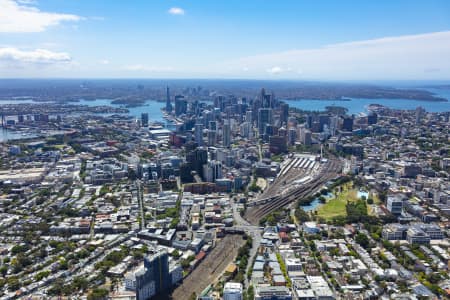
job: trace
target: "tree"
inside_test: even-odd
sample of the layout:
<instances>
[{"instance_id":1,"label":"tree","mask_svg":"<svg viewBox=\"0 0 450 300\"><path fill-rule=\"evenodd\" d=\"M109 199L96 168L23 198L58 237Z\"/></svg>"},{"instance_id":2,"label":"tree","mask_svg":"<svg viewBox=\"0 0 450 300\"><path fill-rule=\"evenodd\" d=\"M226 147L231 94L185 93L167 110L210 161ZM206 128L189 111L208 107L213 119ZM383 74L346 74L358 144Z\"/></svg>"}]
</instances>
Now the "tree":
<instances>
[{"instance_id":1,"label":"tree","mask_svg":"<svg viewBox=\"0 0 450 300\"><path fill-rule=\"evenodd\" d=\"M99 300L106 299L109 293L108 290L100 288L96 288L88 295L87 299L90 300Z\"/></svg>"},{"instance_id":2,"label":"tree","mask_svg":"<svg viewBox=\"0 0 450 300\"><path fill-rule=\"evenodd\" d=\"M249 299L252 299L253 300L255 296L254 294L254 290L253 285L250 285L247 291L247 299L251 300Z\"/></svg>"},{"instance_id":3,"label":"tree","mask_svg":"<svg viewBox=\"0 0 450 300\"><path fill-rule=\"evenodd\" d=\"M9 268L5 265L2 265L0 268L0 273L3 277L6 276L8 269Z\"/></svg>"},{"instance_id":4,"label":"tree","mask_svg":"<svg viewBox=\"0 0 450 300\"><path fill-rule=\"evenodd\" d=\"M197 298L197 296L195 292L193 292L189 298L189 300L196 300Z\"/></svg>"},{"instance_id":5,"label":"tree","mask_svg":"<svg viewBox=\"0 0 450 300\"><path fill-rule=\"evenodd\" d=\"M298 221L302 223L309 221L310 221L310 217L309 217L308 213L307 213L300 207L295 210L295 215Z\"/></svg>"},{"instance_id":6,"label":"tree","mask_svg":"<svg viewBox=\"0 0 450 300\"><path fill-rule=\"evenodd\" d=\"M171 255L176 258L180 257L180 254L178 250L176 248L172 253Z\"/></svg>"},{"instance_id":7,"label":"tree","mask_svg":"<svg viewBox=\"0 0 450 300\"><path fill-rule=\"evenodd\" d=\"M18 290L21 286L20 282L17 277L12 277L7 280L8 286L9 291L14 292Z\"/></svg>"},{"instance_id":8,"label":"tree","mask_svg":"<svg viewBox=\"0 0 450 300\"><path fill-rule=\"evenodd\" d=\"M368 247L370 242L369 241L368 237L364 234L360 233L355 237L355 241L364 248L366 248Z\"/></svg>"}]
</instances>

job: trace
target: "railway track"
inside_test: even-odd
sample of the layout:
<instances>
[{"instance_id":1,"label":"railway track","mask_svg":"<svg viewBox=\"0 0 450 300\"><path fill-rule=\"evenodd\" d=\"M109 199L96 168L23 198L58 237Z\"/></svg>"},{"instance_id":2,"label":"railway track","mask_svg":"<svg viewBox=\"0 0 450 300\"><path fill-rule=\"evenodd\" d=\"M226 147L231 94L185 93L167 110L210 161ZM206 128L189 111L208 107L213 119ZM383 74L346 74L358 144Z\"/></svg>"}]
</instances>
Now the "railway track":
<instances>
[{"instance_id":1,"label":"railway track","mask_svg":"<svg viewBox=\"0 0 450 300\"><path fill-rule=\"evenodd\" d=\"M258 207L252 207L248 212L246 219L251 223L256 224L262 218L272 212L291 203L300 198L303 198L315 193L323 184L332 179L336 177L341 168L340 162L336 160L331 160L317 175L314 179L305 184L298 188L290 191L283 195L278 196L270 202L266 204L262 205Z\"/></svg>"}]
</instances>

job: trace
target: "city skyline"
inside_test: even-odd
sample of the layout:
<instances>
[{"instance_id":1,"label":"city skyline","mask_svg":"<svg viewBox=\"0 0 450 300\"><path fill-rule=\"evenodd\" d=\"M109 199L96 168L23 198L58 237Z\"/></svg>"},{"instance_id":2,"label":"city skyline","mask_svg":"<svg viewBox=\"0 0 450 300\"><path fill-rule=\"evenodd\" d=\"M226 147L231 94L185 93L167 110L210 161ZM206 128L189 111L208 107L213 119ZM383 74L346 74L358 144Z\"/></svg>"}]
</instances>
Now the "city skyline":
<instances>
[{"instance_id":1,"label":"city skyline","mask_svg":"<svg viewBox=\"0 0 450 300\"><path fill-rule=\"evenodd\" d=\"M280 4L251 1L218 1L199 4L192 1L135 1L129 4L100 1L79 1L75 3L50 0L33 1L13 0L0 0L0 78L192 78L326 80L450 80L450 4L445 1L395 1L380 1L376 5L351 1L338 2L322 1L315 3L287 1Z\"/></svg>"}]
</instances>

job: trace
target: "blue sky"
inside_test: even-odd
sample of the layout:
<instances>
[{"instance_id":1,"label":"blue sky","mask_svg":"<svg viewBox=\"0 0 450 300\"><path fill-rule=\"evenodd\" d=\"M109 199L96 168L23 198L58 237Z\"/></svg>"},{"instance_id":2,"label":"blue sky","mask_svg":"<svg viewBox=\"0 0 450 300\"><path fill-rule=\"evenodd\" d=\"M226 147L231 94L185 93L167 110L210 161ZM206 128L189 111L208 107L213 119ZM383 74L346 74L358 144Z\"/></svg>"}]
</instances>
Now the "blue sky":
<instances>
[{"instance_id":1,"label":"blue sky","mask_svg":"<svg viewBox=\"0 0 450 300\"><path fill-rule=\"evenodd\" d=\"M52 0L0 0L0 77L40 77L157 78L233 78L339 80L450 80L450 1L341 1L267 1L257 0L171 1Z\"/></svg>"}]
</instances>

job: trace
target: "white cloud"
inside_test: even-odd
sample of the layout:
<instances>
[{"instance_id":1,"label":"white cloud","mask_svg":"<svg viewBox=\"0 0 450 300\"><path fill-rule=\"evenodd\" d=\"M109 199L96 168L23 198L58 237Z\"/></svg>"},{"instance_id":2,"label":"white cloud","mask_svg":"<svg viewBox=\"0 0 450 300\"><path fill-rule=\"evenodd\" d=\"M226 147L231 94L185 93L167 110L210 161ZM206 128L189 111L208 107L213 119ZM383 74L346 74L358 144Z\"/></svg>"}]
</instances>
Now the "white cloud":
<instances>
[{"instance_id":1,"label":"white cloud","mask_svg":"<svg viewBox=\"0 0 450 300\"><path fill-rule=\"evenodd\" d=\"M64 52L55 52L43 49L37 49L29 51L19 49L11 47L0 48L0 62L5 63L9 65L13 65L17 64L21 65L32 64L53 64L70 63L72 60L69 54Z\"/></svg>"},{"instance_id":2,"label":"white cloud","mask_svg":"<svg viewBox=\"0 0 450 300\"><path fill-rule=\"evenodd\" d=\"M174 68L169 66L165 67L151 66L147 66L140 64L136 64L132 65L127 65L122 68L127 71L142 72L170 72L174 71Z\"/></svg>"},{"instance_id":3,"label":"white cloud","mask_svg":"<svg viewBox=\"0 0 450 300\"><path fill-rule=\"evenodd\" d=\"M277 66L270 68L266 70L268 73L276 75L277 74L279 74L283 72L283 69L280 67Z\"/></svg>"},{"instance_id":4,"label":"white cloud","mask_svg":"<svg viewBox=\"0 0 450 300\"><path fill-rule=\"evenodd\" d=\"M184 9L177 7L173 7L168 10L169 15L170 14L175 15L184 15L185 13Z\"/></svg>"},{"instance_id":5,"label":"white cloud","mask_svg":"<svg viewBox=\"0 0 450 300\"><path fill-rule=\"evenodd\" d=\"M343 80L402 79L450 79L450 31L422 34L392 37L328 45L318 48L293 50L276 53L252 56L226 62L218 66L215 72L231 69L223 76L237 76L244 66L252 71L246 73L246 77L263 78L270 74L276 74L284 78L298 78Z\"/></svg>"},{"instance_id":6,"label":"white cloud","mask_svg":"<svg viewBox=\"0 0 450 300\"><path fill-rule=\"evenodd\" d=\"M111 62L110 61L106 59L103 59L98 62L103 65L107 65Z\"/></svg>"},{"instance_id":7,"label":"white cloud","mask_svg":"<svg viewBox=\"0 0 450 300\"><path fill-rule=\"evenodd\" d=\"M78 15L58 13L44 12L33 6L35 2L29 1L0 0L0 32L6 33L25 32L40 32L45 31L48 27L57 25L65 21L78 21L84 19Z\"/></svg>"}]
</instances>

